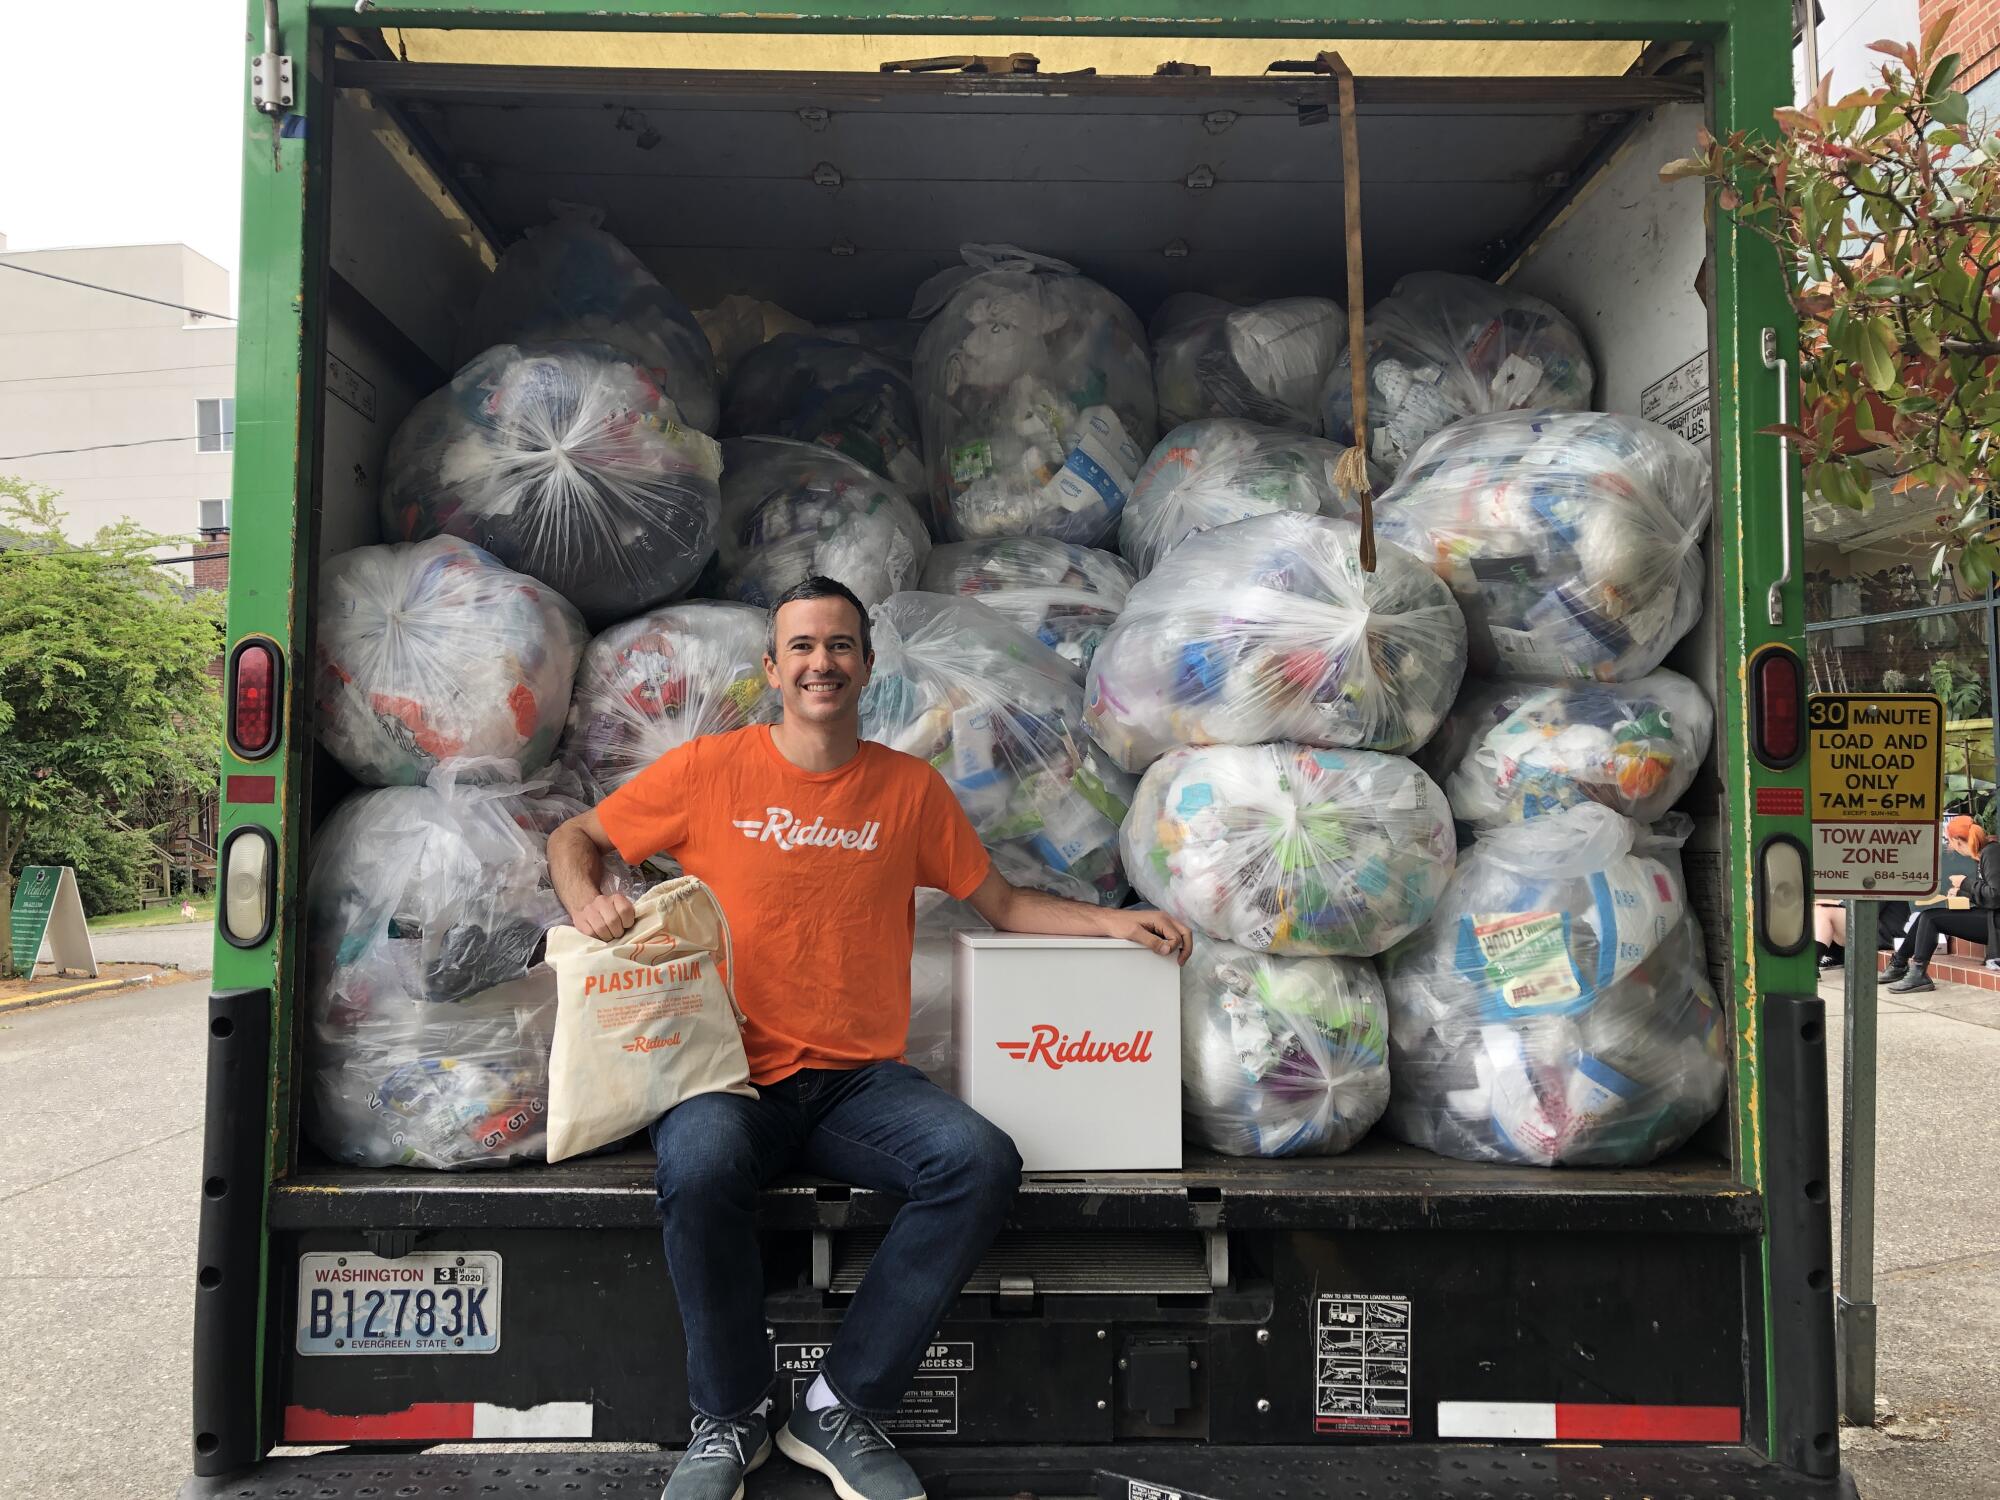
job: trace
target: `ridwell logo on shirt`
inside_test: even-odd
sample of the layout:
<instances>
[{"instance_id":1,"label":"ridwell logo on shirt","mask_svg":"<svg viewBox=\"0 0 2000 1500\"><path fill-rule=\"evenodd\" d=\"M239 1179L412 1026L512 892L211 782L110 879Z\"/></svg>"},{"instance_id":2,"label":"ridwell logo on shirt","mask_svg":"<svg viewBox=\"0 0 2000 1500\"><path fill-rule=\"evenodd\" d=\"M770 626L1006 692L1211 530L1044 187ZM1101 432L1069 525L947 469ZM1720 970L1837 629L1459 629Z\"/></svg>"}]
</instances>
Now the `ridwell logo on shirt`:
<instances>
[{"instance_id":1,"label":"ridwell logo on shirt","mask_svg":"<svg viewBox=\"0 0 2000 1500\"><path fill-rule=\"evenodd\" d=\"M769 842L786 851L801 848L829 848L866 852L878 848L881 822L871 820L858 828L840 828L827 825L823 817L816 817L809 823L801 824L793 810L772 806L761 819L733 820L733 825L753 842Z\"/></svg>"}]
</instances>

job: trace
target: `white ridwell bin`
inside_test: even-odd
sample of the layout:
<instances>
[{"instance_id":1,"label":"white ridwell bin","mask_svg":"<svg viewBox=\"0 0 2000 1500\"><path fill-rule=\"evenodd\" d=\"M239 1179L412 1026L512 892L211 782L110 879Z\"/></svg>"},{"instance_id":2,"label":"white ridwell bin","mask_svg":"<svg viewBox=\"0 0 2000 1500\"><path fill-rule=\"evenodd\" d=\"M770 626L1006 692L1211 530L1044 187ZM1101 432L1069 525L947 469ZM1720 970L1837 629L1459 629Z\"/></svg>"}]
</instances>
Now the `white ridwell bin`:
<instances>
[{"instance_id":1,"label":"white ridwell bin","mask_svg":"<svg viewBox=\"0 0 2000 1500\"><path fill-rule=\"evenodd\" d=\"M1182 1165L1179 967L1171 960L1123 940L958 931L954 943L953 1045L958 1096L1013 1137L1028 1171L1176 1169Z\"/></svg>"}]
</instances>

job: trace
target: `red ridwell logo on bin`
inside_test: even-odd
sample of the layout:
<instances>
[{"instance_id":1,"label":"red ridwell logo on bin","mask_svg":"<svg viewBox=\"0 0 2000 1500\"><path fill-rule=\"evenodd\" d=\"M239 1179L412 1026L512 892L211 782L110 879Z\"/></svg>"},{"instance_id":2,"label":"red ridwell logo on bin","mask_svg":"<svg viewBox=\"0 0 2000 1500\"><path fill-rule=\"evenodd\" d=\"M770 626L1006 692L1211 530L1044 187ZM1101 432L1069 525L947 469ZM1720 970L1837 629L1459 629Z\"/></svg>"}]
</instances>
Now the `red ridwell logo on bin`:
<instances>
[{"instance_id":1,"label":"red ridwell logo on bin","mask_svg":"<svg viewBox=\"0 0 2000 1500\"><path fill-rule=\"evenodd\" d=\"M1145 1063L1152 1061L1151 1044L1154 1034L1151 1030L1139 1030L1131 1041L1109 1042L1094 1040L1088 1028L1074 1039L1050 1025L1035 1025L1029 1040L997 1042L996 1046L1015 1060L1028 1063L1043 1062L1053 1071L1072 1063Z\"/></svg>"}]
</instances>

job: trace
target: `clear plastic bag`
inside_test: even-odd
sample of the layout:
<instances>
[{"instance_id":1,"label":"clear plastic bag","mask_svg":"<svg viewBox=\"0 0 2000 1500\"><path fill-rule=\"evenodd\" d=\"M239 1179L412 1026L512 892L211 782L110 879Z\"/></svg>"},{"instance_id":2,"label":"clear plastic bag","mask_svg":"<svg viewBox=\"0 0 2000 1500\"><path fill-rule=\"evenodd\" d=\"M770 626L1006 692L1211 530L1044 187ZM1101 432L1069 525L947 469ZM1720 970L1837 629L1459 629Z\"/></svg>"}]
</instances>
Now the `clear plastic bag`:
<instances>
[{"instance_id":1,"label":"clear plastic bag","mask_svg":"<svg viewBox=\"0 0 2000 1500\"><path fill-rule=\"evenodd\" d=\"M501 776L504 768L475 764L434 773L429 785L363 790L342 803L315 834L307 892L309 1131L319 1148L338 1161L371 1166L474 1167L540 1158L544 1148L548 1057L556 1000L555 974L540 960L546 930L568 919L549 882L545 849L548 834L584 804L548 791L548 782L469 785L471 776ZM605 888L636 893L630 872L616 859L607 861Z\"/></svg>"},{"instance_id":2,"label":"clear plastic bag","mask_svg":"<svg viewBox=\"0 0 2000 1500\"><path fill-rule=\"evenodd\" d=\"M1067 662L976 600L903 592L870 611L876 663L861 702L861 734L933 764L947 781L1003 875L1011 881L1103 906L1120 906L1129 890L1118 851L1118 829L1130 803L1133 782L1107 759L1083 730L1081 687Z\"/></svg>"},{"instance_id":3,"label":"clear plastic bag","mask_svg":"<svg viewBox=\"0 0 2000 1500\"><path fill-rule=\"evenodd\" d=\"M1134 579L1131 568L1114 554L1048 538L1033 537L947 544L934 549L922 575L923 590L975 598L1039 639L1078 670L1084 669L1123 607Z\"/></svg>"},{"instance_id":4,"label":"clear plastic bag","mask_svg":"<svg viewBox=\"0 0 2000 1500\"><path fill-rule=\"evenodd\" d=\"M911 1014L903 1058L948 1091L954 1091L956 1072L953 1045L954 933L960 929L989 930L989 925L969 904L956 901L941 891L921 887L916 894L916 919L911 968Z\"/></svg>"},{"instance_id":5,"label":"clear plastic bag","mask_svg":"<svg viewBox=\"0 0 2000 1500\"><path fill-rule=\"evenodd\" d=\"M714 433L718 416L718 395L714 355L702 327L690 310L647 269L622 242L598 226L601 215L575 206L559 205L559 217L506 250L481 294L458 344L461 366L496 345L591 340L612 346L637 362L672 403L681 423L704 433Z\"/></svg>"},{"instance_id":6,"label":"clear plastic bag","mask_svg":"<svg viewBox=\"0 0 2000 1500\"><path fill-rule=\"evenodd\" d=\"M1281 512L1216 527L1184 542L1134 588L1125 610L1093 658L1086 682L1086 721L1099 744L1127 770L1140 770L1173 745L1280 741L1408 753L1429 738L1452 704L1464 671L1465 625L1448 588L1418 560L1393 544L1380 545L1374 573L1360 570L1360 528L1352 521Z\"/></svg>"},{"instance_id":7,"label":"clear plastic bag","mask_svg":"<svg viewBox=\"0 0 2000 1500\"><path fill-rule=\"evenodd\" d=\"M1597 804L1589 803L1486 833L1463 857L1431 923L1381 961L1390 1015L1392 1096L1384 1126L1402 1140L1461 1159L1548 1165L1634 1165L1681 1146L1720 1105L1725 1087L1726 1028L1708 980L1702 932L1688 910L1677 851L1691 824L1678 814L1651 832Z\"/></svg>"},{"instance_id":8,"label":"clear plastic bag","mask_svg":"<svg viewBox=\"0 0 2000 1500\"><path fill-rule=\"evenodd\" d=\"M1157 430L1149 352L1143 327L1122 300L1062 262L1003 247L967 246L963 252L969 267L935 279L918 292L917 315L950 288L919 343L915 385L921 405L931 492L939 536L950 541L1039 534L1090 546L1111 533Z\"/></svg>"},{"instance_id":9,"label":"clear plastic bag","mask_svg":"<svg viewBox=\"0 0 2000 1500\"><path fill-rule=\"evenodd\" d=\"M1369 457L1392 478L1428 439L1465 417L1491 413L1543 409L1583 411L1590 407L1596 376L1579 332L1559 310L1536 298L1474 277L1427 271L1401 277L1392 294L1367 313ZM1321 408L1323 433L1344 444L1354 444L1351 367L1343 340L1325 384Z\"/></svg>"},{"instance_id":10,"label":"clear plastic bag","mask_svg":"<svg viewBox=\"0 0 2000 1500\"><path fill-rule=\"evenodd\" d=\"M857 344L807 335L782 334L742 357L730 382L721 427L726 436L774 436L820 446L841 453L914 496L925 488L921 427L908 369Z\"/></svg>"},{"instance_id":11,"label":"clear plastic bag","mask_svg":"<svg viewBox=\"0 0 2000 1500\"><path fill-rule=\"evenodd\" d=\"M1450 585L1466 615L1473 672L1489 677L1629 681L1650 674L1699 618L1704 572L1699 544L1713 506L1709 462L1702 452L1665 427L1623 415L1554 412L1470 418L1437 436L1409 464L1377 510L1378 533L1424 559Z\"/></svg>"},{"instance_id":12,"label":"clear plastic bag","mask_svg":"<svg viewBox=\"0 0 2000 1500\"><path fill-rule=\"evenodd\" d=\"M930 548L929 534L915 508L891 482L829 448L774 438L735 438L724 443L721 542L717 561L721 592L744 602L766 607L810 575L828 576L845 584L870 607L894 593L915 587Z\"/></svg>"},{"instance_id":13,"label":"clear plastic bag","mask_svg":"<svg viewBox=\"0 0 2000 1500\"><path fill-rule=\"evenodd\" d=\"M1332 1155L1348 1150L1366 1134L1388 1103L1387 1020L1381 984L1371 963L1363 959L1278 957L1197 935L1192 955L1181 971L1183 1100L1186 1134L1210 1149L1236 1156Z\"/></svg>"},{"instance_id":14,"label":"clear plastic bag","mask_svg":"<svg viewBox=\"0 0 2000 1500\"><path fill-rule=\"evenodd\" d=\"M1445 725L1420 759L1445 788L1456 818L1480 828L1518 822L1585 802L1597 802L1644 824L1662 818L1689 788L1711 743L1713 712L1697 686L1678 674L1661 668L1632 683L1533 684L1479 681L1467 683Z\"/></svg>"},{"instance_id":15,"label":"clear plastic bag","mask_svg":"<svg viewBox=\"0 0 2000 1500\"><path fill-rule=\"evenodd\" d=\"M782 712L780 695L768 686L762 663L766 645L766 612L747 605L713 601L689 601L657 609L604 631L587 645L578 672L562 751L564 762L581 776L599 797L621 786L663 754L700 735L722 733L752 724L777 722Z\"/></svg>"},{"instance_id":16,"label":"clear plastic bag","mask_svg":"<svg viewBox=\"0 0 2000 1500\"><path fill-rule=\"evenodd\" d=\"M503 758L532 775L555 753L586 632L578 613L552 589L505 567L483 550L454 536L422 542L358 548L330 559L322 570L319 621L315 645L315 726L319 740L357 780L369 785L420 784L439 763L466 758Z\"/></svg>"},{"instance_id":17,"label":"clear plastic bag","mask_svg":"<svg viewBox=\"0 0 2000 1500\"><path fill-rule=\"evenodd\" d=\"M1229 418L1186 423L1169 432L1148 458L1120 520L1119 549L1143 578L1177 545L1200 532L1254 516L1283 512L1359 518L1359 497L1336 482L1335 472L1343 448L1325 440Z\"/></svg>"},{"instance_id":18,"label":"clear plastic bag","mask_svg":"<svg viewBox=\"0 0 2000 1500\"><path fill-rule=\"evenodd\" d=\"M419 403L394 435L380 501L385 534L398 541L452 534L481 546L505 565L555 588L596 628L673 598L690 587L714 551L719 515L720 449L714 440L683 424L646 369L602 343L492 347L464 366L450 384Z\"/></svg>"},{"instance_id":19,"label":"clear plastic bag","mask_svg":"<svg viewBox=\"0 0 2000 1500\"><path fill-rule=\"evenodd\" d=\"M1370 956L1389 947L1428 919L1452 872L1456 845L1443 793L1409 760L1373 752L1269 744L1177 748L1156 761L1141 780L1120 840L1124 861L1134 886L1148 901L1206 933L1260 952L1299 956Z\"/></svg>"},{"instance_id":20,"label":"clear plastic bag","mask_svg":"<svg viewBox=\"0 0 2000 1500\"><path fill-rule=\"evenodd\" d=\"M1166 299L1149 324L1161 426L1170 427L1211 417L1243 418L1305 433L1320 430L1319 398L1330 368L1346 342L1346 317L1338 303L1318 297L1292 297L1242 307L1202 294L1180 293Z\"/></svg>"}]
</instances>

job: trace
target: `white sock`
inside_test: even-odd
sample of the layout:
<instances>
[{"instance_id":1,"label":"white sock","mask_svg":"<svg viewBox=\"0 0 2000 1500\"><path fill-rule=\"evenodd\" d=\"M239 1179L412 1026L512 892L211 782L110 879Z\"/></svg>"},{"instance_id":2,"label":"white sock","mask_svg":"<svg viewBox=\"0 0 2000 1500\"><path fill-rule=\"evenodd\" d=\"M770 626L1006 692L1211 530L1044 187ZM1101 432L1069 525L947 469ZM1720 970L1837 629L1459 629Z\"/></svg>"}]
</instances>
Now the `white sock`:
<instances>
[{"instance_id":1,"label":"white sock","mask_svg":"<svg viewBox=\"0 0 2000 1500\"><path fill-rule=\"evenodd\" d=\"M826 1381L823 1375L818 1375L805 1395L804 1400L808 1411L818 1411L830 1408L839 1404L837 1397Z\"/></svg>"}]
</instances>

